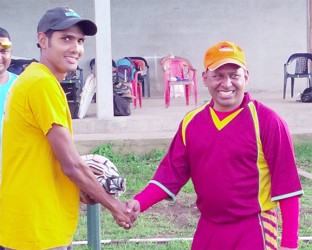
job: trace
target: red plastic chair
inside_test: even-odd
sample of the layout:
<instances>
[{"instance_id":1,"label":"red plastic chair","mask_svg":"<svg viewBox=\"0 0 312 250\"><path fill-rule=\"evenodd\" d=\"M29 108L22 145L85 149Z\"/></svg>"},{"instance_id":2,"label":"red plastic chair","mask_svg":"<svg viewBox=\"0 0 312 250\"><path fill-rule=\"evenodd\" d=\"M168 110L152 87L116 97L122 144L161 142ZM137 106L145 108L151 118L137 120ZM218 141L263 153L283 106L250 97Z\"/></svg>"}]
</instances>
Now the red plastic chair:
<instances>
[{"instance_id":1,"label":"red plastic chair","mask_svg":"<svg viewBox=\"0 0 312 250\"><path fill-rule=\"evenodd\" d=\"M191 64L187 59L174 57L176 58L165 57L161 60L164 77L164 91L165 107L168 108L170 104L170 87L174 85L183 85L185 91L186 105L189 105L189 97L192 93L194 96L195 107L197 105L198 97L197 86L196 69L193 68Z\"/></svg>"}]
</instances>

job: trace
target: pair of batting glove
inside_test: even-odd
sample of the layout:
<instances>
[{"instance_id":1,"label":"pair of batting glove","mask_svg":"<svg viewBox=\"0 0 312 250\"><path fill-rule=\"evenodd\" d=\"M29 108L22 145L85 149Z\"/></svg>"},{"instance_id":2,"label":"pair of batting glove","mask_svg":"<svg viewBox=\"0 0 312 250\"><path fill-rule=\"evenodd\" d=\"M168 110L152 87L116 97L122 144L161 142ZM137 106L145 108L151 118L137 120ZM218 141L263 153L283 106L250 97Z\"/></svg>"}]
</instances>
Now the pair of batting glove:
<instances>
[{"instance_id":1,"label":"pair of batting glove","mask_svg":"<svg viewBox=\"0 0 312 250\"><path fill-rule=\"evenodd\" d=\"M107 158L101 155L95 154L89 154L85 155L80 156L86 163L90 168L95 175L100 184L101 184L106 191L108 193L115 196L118 196L124 193L126 189L126 179L120 177L117 167Z\"/></svg>"}]
</instances>

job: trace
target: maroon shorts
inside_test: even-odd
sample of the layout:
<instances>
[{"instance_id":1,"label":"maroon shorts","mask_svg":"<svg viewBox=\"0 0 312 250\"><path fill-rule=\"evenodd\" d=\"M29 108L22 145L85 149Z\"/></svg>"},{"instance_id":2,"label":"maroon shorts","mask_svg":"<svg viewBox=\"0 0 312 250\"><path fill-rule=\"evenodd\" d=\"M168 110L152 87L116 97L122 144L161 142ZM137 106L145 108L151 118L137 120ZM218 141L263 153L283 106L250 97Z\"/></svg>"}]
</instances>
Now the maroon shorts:
<instances>
[{"instance_id":1,"label":"maroon shorts","mask_svg":"<svg viewBox=\"0 0 312 250\"><path fill-rule=\"evenodd\" d=\"M260 214L252 215L237 221L229 223L211 223L201 216L194 237L192 248L194 250L206 249L213 250L249 250L253 249L260 250L277 250L277 212L273 211L267 211Z\"/></svg>"}]
</instances>

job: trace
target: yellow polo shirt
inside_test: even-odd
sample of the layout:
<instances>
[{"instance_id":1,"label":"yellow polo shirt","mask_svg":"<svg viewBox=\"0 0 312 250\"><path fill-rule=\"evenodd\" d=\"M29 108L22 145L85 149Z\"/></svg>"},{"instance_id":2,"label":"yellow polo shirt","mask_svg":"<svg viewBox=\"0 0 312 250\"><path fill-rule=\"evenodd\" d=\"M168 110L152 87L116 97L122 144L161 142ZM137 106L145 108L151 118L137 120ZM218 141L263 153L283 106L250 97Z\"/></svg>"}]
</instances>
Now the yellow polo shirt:
<instances>
[{"instance_id":1,"label":"yellow polo shirt","mask_svg":"<svg viewBox=\"0 0 312 250\"><path fill-rule=\"evenodd\" d=\"M46 135L54 123L68 128L72 134L72 121L65 94L56 78L45 66L39 63L32 63L17 80L11 90L7 102L7 107L3 125L2 178L0 193L0 245L14 249L43 249L68 245L72 242L73 236L77 225L79 210L79 192L77 186L64 175L48 141Z\"/></svg>"}]
</instances>

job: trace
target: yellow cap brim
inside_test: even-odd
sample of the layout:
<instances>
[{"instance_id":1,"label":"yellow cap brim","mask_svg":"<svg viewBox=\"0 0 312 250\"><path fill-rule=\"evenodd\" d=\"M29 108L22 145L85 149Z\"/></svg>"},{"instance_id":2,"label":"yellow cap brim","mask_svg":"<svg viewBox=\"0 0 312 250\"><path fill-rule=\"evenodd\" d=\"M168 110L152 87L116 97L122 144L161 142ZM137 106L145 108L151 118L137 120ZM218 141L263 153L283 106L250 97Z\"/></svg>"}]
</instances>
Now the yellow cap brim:
<instances>
[{"instance_id":1,"label":"yellow cap brim","mask_svg":"<svg viewBox=\"0 0 312 250\"><path fill-rule=\"evenodd\" d=\"M6 49L11 48L12 47L12 43L9 41L3 41L1 42L0 40L0 46Z\"/></svg>"}]
</instances>

